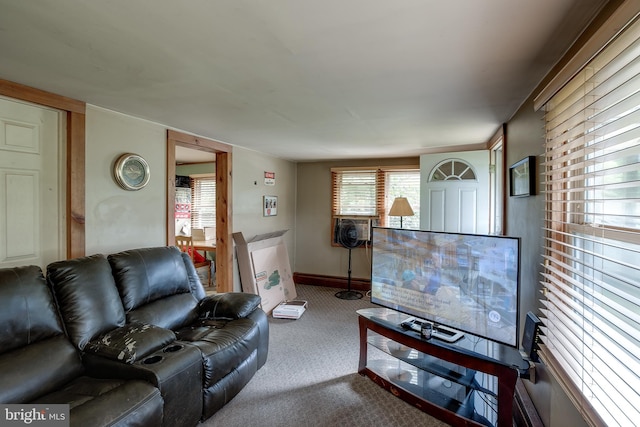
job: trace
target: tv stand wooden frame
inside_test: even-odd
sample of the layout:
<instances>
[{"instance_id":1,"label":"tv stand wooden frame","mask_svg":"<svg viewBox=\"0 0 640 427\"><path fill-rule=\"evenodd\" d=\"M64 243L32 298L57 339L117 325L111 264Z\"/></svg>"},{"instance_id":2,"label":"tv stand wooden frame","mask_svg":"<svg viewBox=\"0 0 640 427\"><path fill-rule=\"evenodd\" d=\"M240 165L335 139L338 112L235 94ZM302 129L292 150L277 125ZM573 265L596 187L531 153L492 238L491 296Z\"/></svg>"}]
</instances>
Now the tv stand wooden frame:
<instances>
[{"instance_id":1,"label":"tv stand wooden frame","mask_svg":"<svg viewBox=\"0 0 640 427\"><path fill-rule=\"evenodd\" d=\"M474 370L486 373L497 377L498 383L497 400L498 404L497 419L497 426L512 426L513 408L513 401L516 383L520 373L517 367L507 365L503 362L486 356L472 354L454 345L442 345L433 340L422 340L418 334L403 330L373 319L358 312L359 316L360 352L358 373L368 377L388 391L427 413L452 425L466 425L481 426L483 425L457 414L418 396L383 378L367 366L368 338L368 331L373 331L398 343L445 361Z\"/></svg>"}]
</instances>

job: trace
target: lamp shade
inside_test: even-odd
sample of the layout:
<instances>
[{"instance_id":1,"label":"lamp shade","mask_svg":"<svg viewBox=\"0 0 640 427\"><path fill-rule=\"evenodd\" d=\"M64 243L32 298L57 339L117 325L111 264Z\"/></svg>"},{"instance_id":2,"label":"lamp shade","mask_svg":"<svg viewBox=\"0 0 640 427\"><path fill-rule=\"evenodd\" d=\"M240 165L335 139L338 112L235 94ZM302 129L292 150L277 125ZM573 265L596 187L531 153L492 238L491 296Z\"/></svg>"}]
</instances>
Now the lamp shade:
<instances>
[{"instance_id":1,"label":"lamp shade","mask_svg":"<svg viewBox=\"0 0 640 427\"><path fill-rule=\"evenodd\" d=\"M406 197L397 197L394 201L388 215L391 216L413 216L414 213Z\"/></svg>"}]
</instances>

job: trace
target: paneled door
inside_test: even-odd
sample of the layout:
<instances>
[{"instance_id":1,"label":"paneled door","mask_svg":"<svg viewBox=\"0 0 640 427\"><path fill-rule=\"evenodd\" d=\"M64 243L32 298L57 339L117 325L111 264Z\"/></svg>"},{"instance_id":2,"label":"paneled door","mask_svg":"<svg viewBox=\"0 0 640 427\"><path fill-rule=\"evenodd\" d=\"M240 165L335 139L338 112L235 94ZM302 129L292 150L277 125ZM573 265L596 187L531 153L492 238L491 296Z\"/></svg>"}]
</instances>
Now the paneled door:
<instances>
[{"instance_id":1,"label":"paneled door","mask_svg":"<svg viewBox=\"0 0 640 427\"><path fill-rule=\"evenodd\" d=\"M420 161L421 173L421 209L420 228L426 230L437 231L487 234L489 229L489 151L484 150L477 151L441 154L429 154L421 155Z\"/></svg>"},{"instance_id":2,"label":"paneled door","mask_svg":"<svg viewBox=\"0 0 640 427\"><path fill-rule=\"evenodd\" d=\"M64 214L63 206L65 182L62 165L62 144L64 132L64 115L58 111L0 97L0 268L24 265L38 265L43 268L49 263L63 258L65 237Z\"/></svg>"}]
</instances>

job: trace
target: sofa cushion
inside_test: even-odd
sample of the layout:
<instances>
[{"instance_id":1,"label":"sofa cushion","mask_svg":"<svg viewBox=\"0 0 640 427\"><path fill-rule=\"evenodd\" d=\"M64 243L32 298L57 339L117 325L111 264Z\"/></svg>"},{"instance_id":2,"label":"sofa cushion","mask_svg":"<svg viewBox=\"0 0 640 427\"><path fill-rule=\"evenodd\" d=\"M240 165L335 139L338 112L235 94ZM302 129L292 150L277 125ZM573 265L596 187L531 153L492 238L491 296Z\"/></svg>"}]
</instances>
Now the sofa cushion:
<instances>
[{"instance_id":1,"label":"sofa cushion","mask_svg":"<svg viewBox=\"0 0 640 427\"><path fill-rule=\"evenodd\" d=\"M91 256L56 262L51 264L47 268L47 280L55 295L68 334L74 344L82 350L88 342L106 332L124 325L125 321L125 315L121 300L111 272L111 267L104 254Z\"/></svg>"},{"instance_id":2,"label":"sofa cushion","mask_svg":"<svg viewBox=\"0 0 640 427\"><path fill-rule=\"evenodd\" d=\"M110 331L85 345L85 352L90 352L100 356L130 364L176 340L175 334L170 330L147 324L135 323L131 323Z\"/></svg>"},{"instance_id":3,"label":"sofa cushion","mask_svg":"<svg viewBox=\"0 0 640 427\"><path fill-rule=\"evenodd\" d=\"M59 390L41 397L32 403L61 404L70 404L70 426L89 426L94 427L121 426L156 427L162 425L163 411L163 400L159 390L145 381L128 380L101 379L86 377L80 377Z\"/></svg>"},{"instance_id":4,"label":"sofa cushion","mask_svg":"<svg viewBox=\"0 0 640 427\"><path fill-rule=\"evenodd\" d=\"M129 323L135 321L154 324L166 328L176 328L196 320L198 316L197 306L198 300L192 292L193 283L181 252L175 247L157 247L132 250L109 255L108 259L112 267L112 272L119 290Z\"/></svg>"},{"instance_id":5,"label":"sofa cushion","mask_svg":"<svg viewBox=\"0 0 640 427\"><path fill-rule=\"evenodd\" d=\"M82 374L83 370L78 352L64 334L60 334L51 338L39 341L15 350L0 355L0 403L27 403L43 395L58 389Z\"/></svg>"},{"instance_id":6,"label":"sofa cushion","mask_svg":"<svg viewBox=\"0 0 640 427\"><path fill-rule=\"evenodd\" d=\"M122 297L123 303L126 311L133 310L140 306L164 297L180 293L190 292L186 269L179 250L174 247L158 247L132 250L109 255L108 259L111 264L115 280Z\"/></svg>"},{"instance_id":7,"label":"sofa cushion","mask_svg":"<svg viewBox=\"0 0 640 427\"><path fill-rule=\"evenodd\" d=\"M259 347L260 341L259 330L251 319L244 318L230 321L220 320L203 320L191 326L176 331L177 340L190 342L199 348L203 356L204 372L203 384L206 389L234 370Z\"/></svg>"},{"instance_id":8,"label":"sofa cushion","mask_svg":"<svg viewBox=\"0 0 640 427\"><path fill-rule=\"evenodd\" d=\"M211 319L222 318L237 319L249 316L255 309L259 307L261 300L260 296L253 294L233 292L228 293L212 295L203 298L199 303L200 318L207 318Z\"/></svg>"},{"instance_id":9,"label":"sofa cushion","mask_svg":"<svg viewBox=\"0 0 640 427\"><path fill-rule=\"evenodd\" d=\"M38 266L28 266L4 269L0 269L0 354L64 333L59 320L53 298L50 291L46 286L42 271Z\"/></svg>"},{"instance_id":10,"label":"sofa cushion","mask_svg":"<svg viewBox=\"0 0 640 427\"><path fill-rule=\"evenodd\" d=\"M127 313L127 318L129 322L133 322L153 324L163 328L175 330L191 323L197 319L197 302L191 294L177 294L160 299L140 307Z\"/></svg>"},{"instance_id":11,"label":"sofa cushion","mask_svg":"<svg viewBox=\"0 0 640 427\"><path fill-rule=\"evenodd\" d=\"M219 381L204 389L203 392L204 408L203 417L205 419L210 417L236 396L251 379L257 371L257 353L255 350L248 358L244 360L231 372Z\"/></svg>"},{"instance_id":12,"label":"sofa cushion","mask_svg":"<svg viewBox=\"0 0 640 427\"><path fill-rule=\"evenodd\" d=\"M197 270L194 264L191 259L187 253L181 252L181 257L185 266L187 274L189 284L191 292L195 297L198 301L205 297L206 293L204 287L200 278Z\"/></svg>"}]
</instances>

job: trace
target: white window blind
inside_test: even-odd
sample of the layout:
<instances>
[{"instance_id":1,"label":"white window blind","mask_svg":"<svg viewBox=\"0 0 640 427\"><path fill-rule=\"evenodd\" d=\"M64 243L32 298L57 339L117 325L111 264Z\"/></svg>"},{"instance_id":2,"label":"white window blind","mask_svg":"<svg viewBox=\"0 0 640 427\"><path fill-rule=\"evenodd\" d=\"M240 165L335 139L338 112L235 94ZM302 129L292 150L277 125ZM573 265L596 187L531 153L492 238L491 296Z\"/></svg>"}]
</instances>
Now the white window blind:
<instances>
[{"instance_id":1,"label":"white window blind","mask_svg":"<svg viewBox=\"0 0 640 427\"><path fill-rule=\"evenodd\" d=\"M542 283L544 293L542 314L544 325L540 355L545 364L550 368L590 425L627 426L637 425L640 418L640 94L640 23L636 20L603 49L558 93L545 106L546 139L544 164L546 204Z\"/></svg>"},{"instance_id":2,"label":"white window blind","mask_svg":"<svg viewBox=\"0 0 640 427\"><path fill-rule=\"evenodd\" d=\"M197 177L191 178L192 203L191 210L191 227L194 228L216 227L216 180L215 176L208 176L206 177Z\"/></svg>"},{"instance_id":3,"label":"white window blind","mask_svg":"<svg viewBox=\"0 0 640 427\"><path fill-rule=\"evenodd\" d=\"M355 170L348 170L332 171L332 211L334 216L365 216L372 217L378 215L376 200L377 188L376 169L365 170L357 169Z\"/></svg>"},{"instance_id":4,"label":"white window blind","mask_svg":"<svg viewBox=\"0 0 640 427\"><path fill-rule=\"evenodd\" d=\"M393 222L396 218L399 226L399 218L389 217L387 215L395 197L407 197L415 213L411 220L417 221L415 228L419 226L420 180L420 172L418 166L381 167L368 169L362 168L337 168L332 170L332 213L333 217L342 216L363 216L378 219L380 223L386 226L393 226Z\"/></svg>"}]
</instances>

